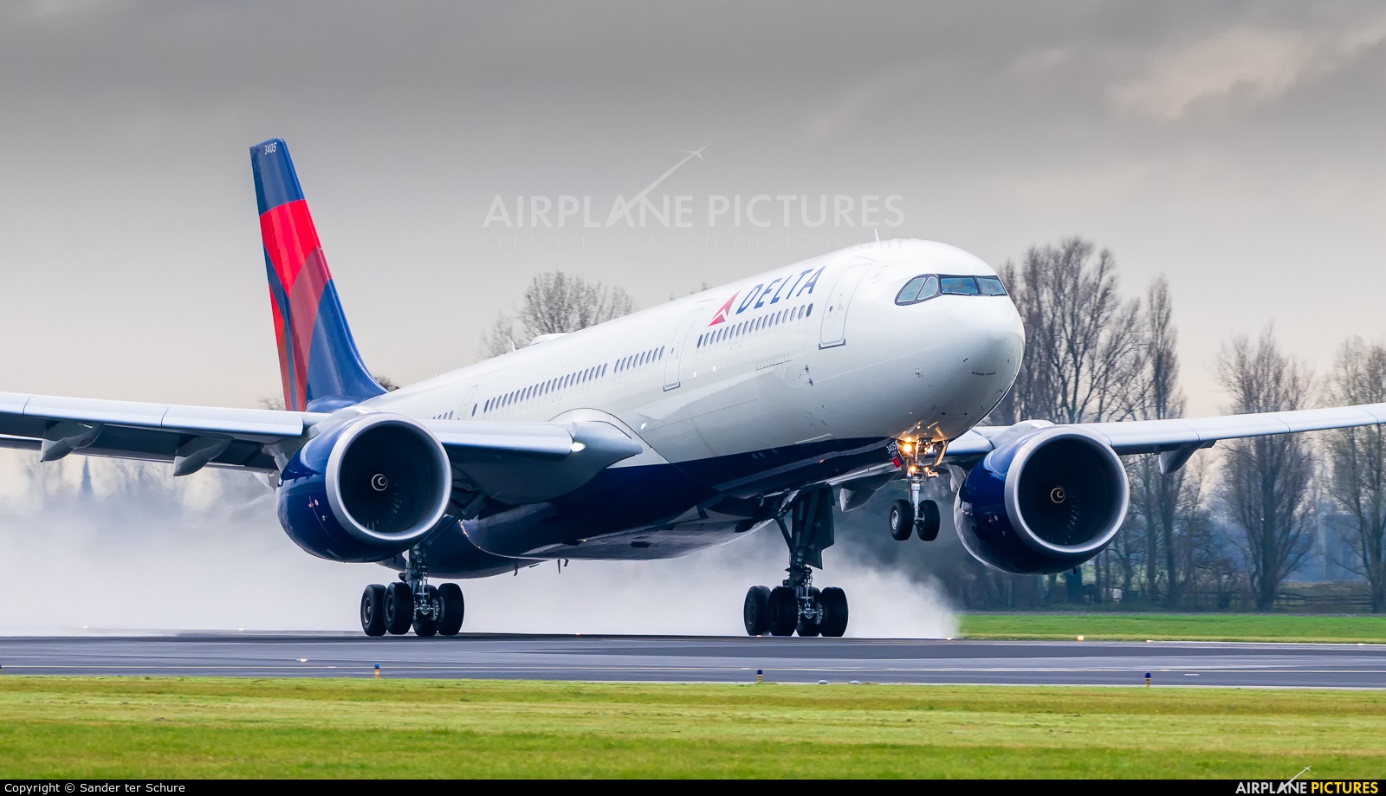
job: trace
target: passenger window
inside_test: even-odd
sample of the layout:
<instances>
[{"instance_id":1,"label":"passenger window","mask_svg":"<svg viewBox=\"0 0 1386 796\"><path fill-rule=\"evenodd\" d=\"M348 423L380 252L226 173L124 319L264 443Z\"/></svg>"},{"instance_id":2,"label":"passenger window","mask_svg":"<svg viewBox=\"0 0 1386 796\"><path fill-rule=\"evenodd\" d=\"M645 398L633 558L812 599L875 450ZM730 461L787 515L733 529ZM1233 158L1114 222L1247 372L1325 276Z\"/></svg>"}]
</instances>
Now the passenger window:
<instances>
[{"instance_id":1,"label":"passenger window","mask_svg":"<svg viewBox=\"0 0 1386 796\"><path fill-rule=\"evenodd\" d=\"M1001 295L1006 295L1005 289L998 277L989 276L987 277L978 277L977 281L981 294L990 296Z\"/></svg>"},{"instance_id":2,"label":"passenger window","mask_svg":"<svg viewBox=\"0 0 1386 796\"><path fill-rule=\"evenodd\" d=\"M978 289L975 280L971 277L946 276L940 278L941 292L945 295L978 295Z\"/></svg>"}]
</instances>

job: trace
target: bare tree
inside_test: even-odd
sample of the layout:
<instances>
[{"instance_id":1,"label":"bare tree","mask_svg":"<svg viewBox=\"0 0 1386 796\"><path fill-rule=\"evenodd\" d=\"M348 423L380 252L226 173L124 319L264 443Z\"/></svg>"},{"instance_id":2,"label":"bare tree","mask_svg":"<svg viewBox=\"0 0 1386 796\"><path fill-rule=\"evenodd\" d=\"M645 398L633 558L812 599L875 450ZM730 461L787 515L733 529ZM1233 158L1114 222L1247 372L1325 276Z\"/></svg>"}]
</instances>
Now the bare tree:
<instances>
[{"instance_id":1,"label":"bare tree","mask_svg":"<svg viewBox=\"0 0 1386 796\"><path fill-rule=\"evenodd\" d=\"M1314 467L1309 443L1300 435L1286 434L1235 441L1227 446L1223 495L1233 520L1239 525L1244 536L1240 545L1249 565L1254 602L1258 610L1271 609L1280 583L1297 568L1309 548L1308 497ZM1307 369L1282 354L1269 327L1255 343L1240 335L1223 348L1219 358L1218 380L1233 398L1228 411L1236 413L1285 411L1302 408L1312 386Z\"/></svg>"},{"instance_id":2,"label":"bare tree","mask_svg":"<svg viewBox=\"0 0 1386 796\"><path fill-rule=\"evenodd\" d=\"M517 317L500 316L493 324L491 331L482 338L483 355L496 356L523 347L539 335L571 332L628 314L634 309L634 302L623 289L587 279L582 276L558 271L537 275L525 290Z\"/></svg>"},{"instance_id":3,"label":"bare tree","mask_svg":"<svg viewBox=\"0 0 1386 796\"><path fill-rule=\"evenodd\" d=\"M1026 327L1026 345L1023 365L1013 388L993 414L995 422L1008 423L1029 419L1044 419L1060 423L1118 420L1134 416L1145 350L1139 300L1124 301L1119 293L1115 258L1106 248L1095 254L1092 242L1073 236L1054 245L1031 247L1019 268L1008 261L1001 272ZM1104 574L1111 566L1111 556L1106 554L1096 563L1099 591L1110 578ZM1055 590L1056 576L1048 577L1050 594ZM1120 562L1123 567L1131 563L1129 557Z\"/></svg>"},{"instance_id":4,"label":"bare tree","mask_svg":"<svg viewBox=\"0 0 1386 796\"><path fill-rule=\"evenodd\" d=\"M1025 324L1027 338L1024 364L1014 387L996 416L1001 423L1027 419L1045 419L1061 423L1114 420L1133 416L1144 351L1139 300L1123 301L1119 295L1115 257L1106 249L1095 255L1093 244L1075 236L1053 246L1031 247L1019 269L1010 262L1001 271Z\"/></svg>"},{"instance_id":5,"label":"bare tree","mask_svg":"<svg viewBox=\"0 0 1386 796\"><path fill-rule=\"evenodd\" d=\"M1331 498L1351 519L1343 535L1356 559L1348 567L1367 580L1373 613L1386 610L1386 433L1381 426L1366 426L1327 433L1326 448L1330 473L1327 486ZM1344 405L1386 402L1386 345L1369 345L1359 338L1351 338L1340 349L1335 368L1325 391L1331 404Z\"/></svg>"},{"instance_id":6,"label":"bare tree","mask_svg":"<svg viewBox=\"0 0 1386 796\"><path fill-rule=\"evenodd\" d=\"M1129 458L1127 466L1131 479L1131 508L1134 522L1122 535L1139 530L1141 559L1144 566L1144 588L1147 600L1153 602L1163 580L1166 604L1176 606L1183 590L1192 577L1193 551L1198 529L1205 519L1202 497L1201 468L1191 475L1186 467L1165 475L1160 471L1158 455ZM1177 333L1172 320L1172 307L1167 280L1162 276L1153 283L1148 292L1145 325L1146 352L1142 359L1144 370L1139 380L1140 391L1136 397L1136 416L1142 419L1161 419L1181 417L1186 402L1178 383Z\"/></svg>"}]
</instances>

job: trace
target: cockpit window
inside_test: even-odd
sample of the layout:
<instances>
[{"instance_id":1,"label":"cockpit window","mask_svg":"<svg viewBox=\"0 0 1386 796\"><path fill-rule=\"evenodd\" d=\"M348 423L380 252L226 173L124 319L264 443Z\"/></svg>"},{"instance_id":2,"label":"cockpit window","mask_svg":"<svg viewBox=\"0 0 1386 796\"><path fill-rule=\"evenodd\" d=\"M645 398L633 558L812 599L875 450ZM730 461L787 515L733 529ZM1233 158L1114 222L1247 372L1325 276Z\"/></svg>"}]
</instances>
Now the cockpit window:
<instances>
[{"instance_id":1,"label":"cockpit window","mask_svg":"<svg viewBox=\"0 0 1386 796\"><path fill-rule=\"evenodd\" d=\"M932 275L927 277L924 285L921 289L917 298L919 302L935 296L939 294L938 278Z\"/></svg>"},{"instance_id":2,"label":"cockpit window","mask_svg":"<svg viewBox=\"0 0 1386 796\"><path fill-rule=\"evenodd\" d=\"M931 275L926 274L914 277L907 282L897 295L895 301L896 305L907 305L922 302L940 295L991 296L1006 296L1006 292L999 278L994 276L965 276Z\"/></svg>"},{"instance_id":3,"label":"cockpit window","mask_svg":"<svg viewBox=\"0 0 1386 796\"><path fill-rule=\"evenodd\" d=\"M917 298L920 289L928 277L920 276L912 279L903 287L897 296L895 302L898 304L908 304L914 302Z\"/></svg>"},{"instance_id":4,"label":"cockpit window","mask_svg":"<svg viewBox=\"0 0 1386 796\"><path fill-rule=\"evenodd\" d=\"M912 278L902 289L896 298L895 303L899 305L905 305L925 300L938 294L938 278L931 275L922 275Z\"/></svg>"},{"instance_id":5,"label":"cockpit window","mask_svg":"<svg viewBox=\"0 0 1386 796\"><path fill-rule=\"evenodd\" d=\"M974 277L956 276L945 276L940 278L941 286L941 292L945 295L978 295L979 291Z\"/></svg>"},{"instance_id":6,"label":"cockpit window","mask_svg":"<svg viewBox=\"0 0 1386 796\"><path fill-rule=\"evenodd\" d=\"M992 276L977 277L978 286L982 295L1006 295L1006 291L999 278Z\"/></svg>"}]
</instances>

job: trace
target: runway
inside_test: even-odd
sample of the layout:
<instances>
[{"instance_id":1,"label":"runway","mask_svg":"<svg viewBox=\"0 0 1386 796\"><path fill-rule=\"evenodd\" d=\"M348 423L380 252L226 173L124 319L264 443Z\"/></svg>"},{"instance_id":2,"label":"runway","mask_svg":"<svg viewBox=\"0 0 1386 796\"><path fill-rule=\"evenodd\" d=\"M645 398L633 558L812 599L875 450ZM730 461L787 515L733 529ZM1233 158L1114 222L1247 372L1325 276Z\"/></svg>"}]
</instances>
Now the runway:
<instances>
[{"instance_id":1,"label":"runway","mask_svg":"<svg viewBox=\"0 0 1386 796\"><path fill-rule=\"evenodd\" d=\"M1386 689L1386 645L1326 645L1175 642L1030 642L774 638L476 635L426 639L407 637L372 639L350 634L252 634L228 633L145 636L24 637L0 640L0 675L98 675L372 677L378 664L384 678L499 678L598 681L682 682L751 682L760 669L768 683L860 682L872 683L1141 686L1148 671L1157 686L1249 686Z\"/></svg>"}]
</instances>

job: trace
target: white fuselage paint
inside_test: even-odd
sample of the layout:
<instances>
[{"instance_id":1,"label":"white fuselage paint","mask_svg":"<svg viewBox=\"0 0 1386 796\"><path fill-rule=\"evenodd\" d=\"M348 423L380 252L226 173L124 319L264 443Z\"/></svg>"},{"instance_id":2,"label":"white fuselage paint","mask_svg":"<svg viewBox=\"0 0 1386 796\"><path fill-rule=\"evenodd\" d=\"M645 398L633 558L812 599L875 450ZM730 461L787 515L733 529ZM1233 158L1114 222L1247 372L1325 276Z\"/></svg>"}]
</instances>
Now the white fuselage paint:
<instances>
[{"instance_id":1,"label":"white fuselage paint","mask_svg":"<svg viewBox=\"0 0 1386 796\"><path fill-rule=\"evenodd\" d=\"M952 440L980 421L1010 389L1021 362L1025 332L1009 296L941 296L915 305L897 306L894 299L906 281L920 274L995 275L987 263L957 248L933 242L902 240L856 246L705 291L475 364L369 401L368 407L414 417L497 421L612 420L640 438L649 450L614 467L691 462L830 440L887 440L907 435Z\"/></svg>"}]
</instances>

